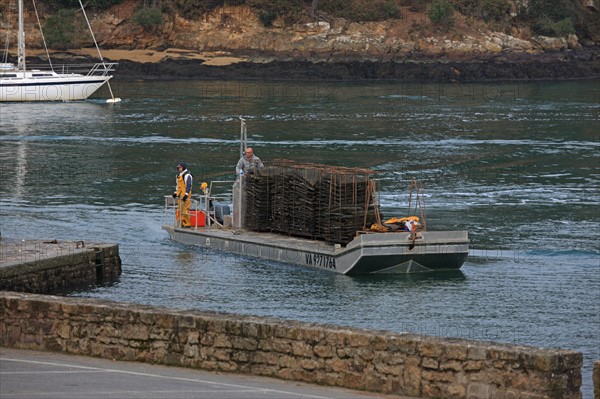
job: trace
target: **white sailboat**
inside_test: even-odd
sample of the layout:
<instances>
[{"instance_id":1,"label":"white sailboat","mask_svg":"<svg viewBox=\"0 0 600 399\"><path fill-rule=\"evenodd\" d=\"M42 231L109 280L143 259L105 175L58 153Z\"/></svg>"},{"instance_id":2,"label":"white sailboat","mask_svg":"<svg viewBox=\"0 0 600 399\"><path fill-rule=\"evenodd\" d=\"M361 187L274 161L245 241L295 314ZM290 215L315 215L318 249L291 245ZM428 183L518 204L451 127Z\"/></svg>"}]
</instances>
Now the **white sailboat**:
<instances>
[{"instance_id":1,"label":"white sailboat","mask_svg":"<svg viewBox=\"0 0 600 399\"><path fill-rule=\"evenodd\" d=\"M113 77L109 73L113 71L118 63L107 63L100 57L102 62L94 64L86 73L75 73L76 68L81 68L81 66L69 67L63 66L60 73L55 71L51 64L49 70L33 69L27 69L25 55L24 10L23 0L18 0L18 59L17 65L5 62L0 63L0 102L64 101L85 100L106 83L111 93L111 98L106 102L117 102L121 100L114 97L108 81ZM92 31L92 36L100 54L95 38Z\"/></svg>"}]
</instances>

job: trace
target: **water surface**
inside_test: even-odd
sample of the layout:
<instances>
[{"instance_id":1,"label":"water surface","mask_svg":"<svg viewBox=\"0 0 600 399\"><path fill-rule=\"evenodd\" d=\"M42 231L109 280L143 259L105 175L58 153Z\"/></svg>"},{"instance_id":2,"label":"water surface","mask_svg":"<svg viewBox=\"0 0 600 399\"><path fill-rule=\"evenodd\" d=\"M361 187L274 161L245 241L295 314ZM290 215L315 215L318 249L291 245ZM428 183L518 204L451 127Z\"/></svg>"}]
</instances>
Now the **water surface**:
<instances>
[{"instance_id":1,"label":"water surface","mask_svg":"<svg viewBox=\"0 0 600 399\"><path fill-rule=\"evenodd\" d=\"M2 236L47 239L101 240L120 243L124 272L118 282L68 294L185 309L212 310L365 328L573 349L584 353L584 397L592 397L592 361L600 358L600 228L598 187L600 179L599 84L595 82L467 85L428 85L385 83L161 82L117 83L112 87L123 102L110 107L99 98L82 103L30 104L0 104L0 211ZM470 232L472 252L460 272L403 276L345 276L194 248L172 242L161 229L163 195L173 192L177 161L187 161L197 182L231 178L239 155L239 115L247 119L250 143L265 163L277 158L370 168L378 171L384 216L405 216L410 178L415 177L424 182L429 230L464 229Z\"/></svg>"}]
</instances>

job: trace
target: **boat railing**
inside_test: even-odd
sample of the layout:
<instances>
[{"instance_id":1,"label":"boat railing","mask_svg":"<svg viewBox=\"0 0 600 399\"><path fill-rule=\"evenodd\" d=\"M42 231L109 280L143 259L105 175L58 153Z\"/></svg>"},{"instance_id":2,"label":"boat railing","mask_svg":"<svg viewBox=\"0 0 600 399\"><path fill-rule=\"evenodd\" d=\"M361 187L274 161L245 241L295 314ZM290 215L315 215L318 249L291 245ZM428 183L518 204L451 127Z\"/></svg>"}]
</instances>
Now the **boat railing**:
<instances>
[{"instance_id":1,"label":"boat railing","mask_svg":"<svg viewBox=\"0 0 600 399\"><path fill-rule=\"evenodd\" d=\"M116 70L116 66L119 64L113 62L109 63L103 62L105 63L98 63L94 64L88 73L88 76L96 75L105 76L109 73Z\"/></svg>"},{"instance_id":2,"label":"boat railing","mask_svg":"<svg viewBox=\"0 0 600 399\"><path fill-rule=\"evenodd\" d=\"M115 71L119 63L113 62L98 63L64 64L51 66L49 65L28 64L28 69L43 72L56 72L62 74L80 74L88 76L106 76L111 72Z\"/></svg>"},{"instance_id":3,"label":"boat railing","mask_svg":"<svg viewBox=\"0 0 600 399\"><path fill-rule=\"evenodd\" d=\"M179 200L171 195L164 195L164 201L163 224L166 225L171 225L175 227L181 227L181 217L178 218L178 202ZM190 207L190 211L196 212L196 215L199 211L199 206L200 202L192 197ZM194 220L194 225L191 227L198 227L198 220L197 216Z\"/></svg>"},{"instance_id":4,"label":"boat railing","mask_svg":"<svg viewBox=\"0 0 600 399\"><path fill-rule=\"evenodd\" d=\"M228 204L232 203L233 191L233 184L236 182L232 180L224 180L220 181L211 181L205 192L201 196L200 210L206 214L206 223L208 227L214 224L222 227L222 223L218 221L214 204L221 203Z\"/></svg>"}]
</instances>

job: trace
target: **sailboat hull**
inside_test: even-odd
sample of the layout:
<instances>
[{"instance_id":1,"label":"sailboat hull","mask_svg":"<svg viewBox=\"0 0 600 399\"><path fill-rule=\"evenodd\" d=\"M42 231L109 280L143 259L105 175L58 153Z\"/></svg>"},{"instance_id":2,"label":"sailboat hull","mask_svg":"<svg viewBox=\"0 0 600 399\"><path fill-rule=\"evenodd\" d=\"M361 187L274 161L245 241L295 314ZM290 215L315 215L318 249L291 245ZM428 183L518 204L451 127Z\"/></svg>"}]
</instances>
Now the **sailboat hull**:
<instances>
[{"instance_id":1,"label":"sailboat hull","mask_svg":"<svg viewBox=\"0 0 600 399\"><path fill-rule=\"evenodd\" d=\"M17 42L18 46L17 65L6 62L0 63L0 102L15 102L70 101L85 100L95 92L112 77L108 73L114 70L116 63L107 63L103 61L94 65L87 73L73 73L73 70L62 73L56 73L50 63L51 70L47 71L36 69L27 69L25 59L24 7L23 0L18 0L18 29ZM80 2L82 10L97 48L98 47L82 3ZM4 59L7 60L8 47L6 47Z\"/></svg>"},{"instance_id":2,"label":"sailboat hull","mask_svg":"<svg viewBox=\"0 0 600 399\"><path fill-rule=\"evenodd\" d=\"M44 78L37 78L27 79L17 77L13 78L3 78L0 74L0 102L21 102L44 101L70 101L85 100L95 92L110 79L110 76L63 76L56 74L55 76Z\"/></svg>"}]
</instances>

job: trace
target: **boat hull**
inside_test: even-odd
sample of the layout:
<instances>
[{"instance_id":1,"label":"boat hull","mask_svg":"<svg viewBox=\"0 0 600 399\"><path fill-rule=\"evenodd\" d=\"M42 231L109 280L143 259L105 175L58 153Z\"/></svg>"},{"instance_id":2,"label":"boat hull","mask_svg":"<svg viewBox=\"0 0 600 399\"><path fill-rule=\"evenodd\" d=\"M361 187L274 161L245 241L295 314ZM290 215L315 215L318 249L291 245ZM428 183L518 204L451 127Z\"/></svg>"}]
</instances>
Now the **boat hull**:
<instances>
[{"instance_id":1,"label":"boat hull","mask_svg":"<svg viewBox=\"0 0 600 399\"><path fill-rule=\"evenodd\" d=\"M413 243L408 233L372 233L359 235L345 247L317 241L268 233L260 233L203 227L195 228L175 228L170 224L162 226L174 241L240 255L265 259L351 275L362 274L396 274L460 269L468 255L469 241L467 231L441 232L420 232L420 238Z\"/></svg>"},{"instance_id":2,"label":"boat hull","mask_svg":"<svg viewBox=\"0 0 600 399\"><path fill-rule=\"evenodd\" d=\"M110 79L110 76L86 76L62 77L57 77L40 79L24 79L0 78L0 102L64 101L72 101L85 100L95 92Z\"/></svg>"}]
</instances>

